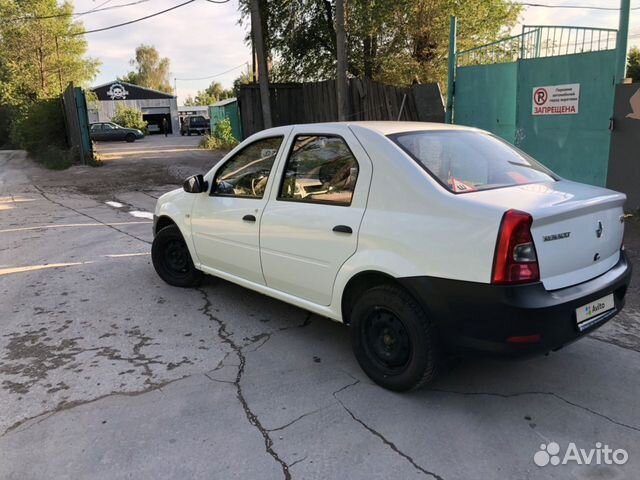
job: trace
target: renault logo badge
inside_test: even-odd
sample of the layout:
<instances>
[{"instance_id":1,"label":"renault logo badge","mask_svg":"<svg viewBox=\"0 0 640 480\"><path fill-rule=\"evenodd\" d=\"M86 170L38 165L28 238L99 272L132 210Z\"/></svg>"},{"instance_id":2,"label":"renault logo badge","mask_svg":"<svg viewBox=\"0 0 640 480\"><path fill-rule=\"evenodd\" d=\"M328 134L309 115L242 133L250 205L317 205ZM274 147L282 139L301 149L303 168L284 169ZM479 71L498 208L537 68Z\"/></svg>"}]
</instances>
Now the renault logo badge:
<instances>
[{"instance_id":1,"label":"renault logo badge","mask_svg":"<svg viewBox=\"0 0 640 480\"><path fill-rule=\"evenodd\" d=\"M598 226L595 232L597 237L597 238L601 238L601 237L603 233L603 226L601 221L598 221Z\"/></svg>"}]
</instances>

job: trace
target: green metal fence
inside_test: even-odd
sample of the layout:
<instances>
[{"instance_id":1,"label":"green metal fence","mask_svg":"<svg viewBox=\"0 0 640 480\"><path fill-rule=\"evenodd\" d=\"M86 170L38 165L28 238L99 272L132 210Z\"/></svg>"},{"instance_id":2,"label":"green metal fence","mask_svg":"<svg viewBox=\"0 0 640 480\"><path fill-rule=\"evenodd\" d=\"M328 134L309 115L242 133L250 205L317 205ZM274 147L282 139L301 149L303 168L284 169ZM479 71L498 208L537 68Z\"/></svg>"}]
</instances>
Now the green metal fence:
<instances>
[{"instance_id":1,"label":"green metal fence","mask_svg":"<svg viewBox=\"0 0 640 480\"><path fill-rule=\"evenodd\" d=\"M485 45L457 53L456 58L453 120L456 124L471 125L490 131L515 144L566 178L598 185L605 185L606 181L610 138L609 123L613 108L616 56L617 30L566 26L532 26L523 26L522 33ZM575 114L533 115L533 97L535 89L579 84L578 108Z\"/></svg>"}]
</instances>

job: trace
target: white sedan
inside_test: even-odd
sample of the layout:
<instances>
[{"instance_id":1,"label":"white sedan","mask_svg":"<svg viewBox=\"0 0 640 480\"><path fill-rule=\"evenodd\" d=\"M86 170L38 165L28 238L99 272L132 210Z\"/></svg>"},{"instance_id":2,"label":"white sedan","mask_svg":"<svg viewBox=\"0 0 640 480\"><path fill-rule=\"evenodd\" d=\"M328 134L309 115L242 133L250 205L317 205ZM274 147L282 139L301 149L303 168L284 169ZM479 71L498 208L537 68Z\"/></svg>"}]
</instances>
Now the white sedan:
<instances>
[{"instance_id":1,"label":"white sedan","mask_svg":"<svg viewBox=\"0 0 640 480\"><path fill-rule=\"evenodd\" d=\"M156 271L168 284L184 287L196 286L204 274L213 275L349 325L356 359L368 376L384 387L399 391L414 389L432 380L446 352L480 352L513 356L550 352L594 330L620 312L632 271L623 249L624 194L563 179L517 149L485 131L441 124L397 122L358 122L288 126L265 130L248 138L206 174L189 177L182 188L161 196L156 205L152 257Z\"/></svg>"}]
</instances>

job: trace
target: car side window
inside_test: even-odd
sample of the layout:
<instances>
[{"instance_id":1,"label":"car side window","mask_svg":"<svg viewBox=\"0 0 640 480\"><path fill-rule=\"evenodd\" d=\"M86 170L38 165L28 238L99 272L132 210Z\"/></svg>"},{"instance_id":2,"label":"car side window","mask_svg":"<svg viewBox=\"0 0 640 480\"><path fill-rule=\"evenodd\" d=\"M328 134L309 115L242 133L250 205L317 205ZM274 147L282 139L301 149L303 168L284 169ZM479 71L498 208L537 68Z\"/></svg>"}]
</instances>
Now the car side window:
<instances>
[{"instance_id":1,"label":"car side window","mask_svg":"<svg viewBox=\"0 0 640 480\"><path fill-rule=\"evenodd\" d=\"M247 146L237 153L222 166L217 172L213 184L211 195L247 198L263 198L268 180L277 154L284 137L272 137L259 140Z\"/></svg>"},{"instance_id":2,"label":"car side window","mask_svg":"<svg viewBox=\"0 0 640 480\"><path fill-rule=\"evenodd\" d=\"M106 123L108 124L103 124L103 129L106 130L110 130L114 129L114 126L111 124Z\"/></svg>"},{"instance_id":3,"label":"car side window","mask_svg":"<svg viewBox=\"0 0 640 480\"><path fill-rule=\"evenodd\" d=\"M102 125L100 124L93 124L91 127L91 131L95 132L98 131L102 129Z\"/></svg>"},{"instance_id":4,"label":"car side window","mask_svg":"<svg viewBox=\"0 0 640 480\"><path fill-rule=\"evenodd\" d=\"M296 137L291 151L288 158L278 198L280 200L347 206L351 204L353 194L359 170L357 161L343 138L331 135L307 135Z\"/></svg>"}]
</instances>

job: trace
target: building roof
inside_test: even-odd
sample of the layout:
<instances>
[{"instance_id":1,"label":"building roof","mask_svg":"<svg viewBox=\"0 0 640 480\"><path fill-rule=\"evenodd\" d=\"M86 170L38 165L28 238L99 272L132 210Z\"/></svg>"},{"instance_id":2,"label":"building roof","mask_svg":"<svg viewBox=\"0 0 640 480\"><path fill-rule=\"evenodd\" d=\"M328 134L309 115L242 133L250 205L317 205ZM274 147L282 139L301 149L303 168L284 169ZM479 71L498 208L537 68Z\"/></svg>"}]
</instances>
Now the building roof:
<instances>
[{"instance_id":1,"label":"building roof","mask_svg":"<svg viewBox=\"0 0 640 480\"><path fill-rule=\"evenodd\" d=\"M233 98L229 98L221 100L210 105L211 106L223 106L237 101L237 98L235 97L231 97Z\"/></svg>"},{"instance_id":2,"label":"building roof","mask_svg":"<svg viewBox=\"0 0 640 480\"><path fill-rule=\"evenodd\" d=\"M91 88L91 90L97 95L99 100L138 99L150 99L155 98L172 99L177 97L169 93L152 89L122 81L114 80L114 81L102 84ZM124 89L125 93L118 89L118 87Z\"/></svg>"}]
</instances>

